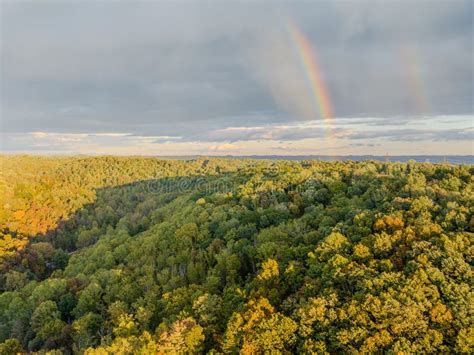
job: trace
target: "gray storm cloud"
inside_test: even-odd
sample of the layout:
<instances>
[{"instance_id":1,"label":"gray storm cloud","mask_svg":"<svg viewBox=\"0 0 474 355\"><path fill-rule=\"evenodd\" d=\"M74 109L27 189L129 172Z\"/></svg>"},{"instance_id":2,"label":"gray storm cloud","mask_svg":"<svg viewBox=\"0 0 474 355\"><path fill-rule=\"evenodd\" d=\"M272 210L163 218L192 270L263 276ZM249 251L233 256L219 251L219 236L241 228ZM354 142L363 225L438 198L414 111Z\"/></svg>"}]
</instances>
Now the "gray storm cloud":
<instances>
[{"instance_id":1,"label":"gray storm cloud","mask_svg":"<svg viewBox=\"0 0 474 355\"><path fill-rule=\"evenodd\" d=\"M286 29L286 21L291 18L307 37L318 57L336 117L402 117L405 122L416 116L457 115L472 115L473 79L472 5L469 1L387 2L362 1L360 2L230 3L94 2L10 2L2 3L1 102L1 130L3 135L32 132L79 133L124 132L131 135L180 137L190 141L235 141L228 127L271 127L320 118L314 108L314 98L308 90L307 78ZM284 140L322 136L321 130L280 130L273 128L274 138ZM457 139L464 133L445 128L432 139ZM256 129L238 132L241 139L268 139Z\"/></svg>"}]
</instances>

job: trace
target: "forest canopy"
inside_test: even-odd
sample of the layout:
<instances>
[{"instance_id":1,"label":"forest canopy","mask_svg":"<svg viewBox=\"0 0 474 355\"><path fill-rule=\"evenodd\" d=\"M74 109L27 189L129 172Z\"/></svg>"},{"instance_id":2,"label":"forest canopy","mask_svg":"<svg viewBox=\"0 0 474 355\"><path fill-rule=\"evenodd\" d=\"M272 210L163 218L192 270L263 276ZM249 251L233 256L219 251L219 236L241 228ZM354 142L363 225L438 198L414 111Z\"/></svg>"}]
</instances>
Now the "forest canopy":
<instances>
[{"instance_id":1,"label":"forest canopy","mask_svg":"<svg viewBox=\"0 0 474 355\"><path fill-rule=\"evenodd\" d=\"M473 166L421 163L286 161L222 159L162 160L154 158L0 156L0 354L14 354L18 352L107 354L162 353L252 353L425 352L474 352L473 295L474 219Z\"/></svg>"}]
</instances>

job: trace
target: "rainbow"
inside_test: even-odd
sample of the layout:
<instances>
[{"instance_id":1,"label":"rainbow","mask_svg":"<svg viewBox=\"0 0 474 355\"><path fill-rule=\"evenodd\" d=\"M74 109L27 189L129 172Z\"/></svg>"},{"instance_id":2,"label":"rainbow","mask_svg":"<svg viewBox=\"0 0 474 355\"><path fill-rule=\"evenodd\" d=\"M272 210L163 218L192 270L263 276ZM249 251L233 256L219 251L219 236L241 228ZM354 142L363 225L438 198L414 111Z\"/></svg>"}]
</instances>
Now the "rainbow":
<instances>
[{"instance_id":1,"label":"rainbow","mask_svg":"<svg viewBox=\"0 0 474 355\"><path fill-rule=\"evenodd\" d=\"M410 96L415 106L419 113L426 113L428 110L428 105L424 88L423 80L423 76L421 73L419 54L416 48L411 46L403 46L401 49L401 55L403 60L405 72L405 76L406 80L409 90Z\"/></svg>"},{"instance_id":2,"label":"rainbow","mask_svg":"<svg viewBox=\"0 0 474 355\"><path fill-rule=\"evenodd\" d=\"M333 112L330 97L319 68L316 54L307 38L294 22L290 19L287 23L289 33L306 75L308 83L315 101L315 108L323 119L328 122L333 116Z\"/></svg>"}]
</instances>

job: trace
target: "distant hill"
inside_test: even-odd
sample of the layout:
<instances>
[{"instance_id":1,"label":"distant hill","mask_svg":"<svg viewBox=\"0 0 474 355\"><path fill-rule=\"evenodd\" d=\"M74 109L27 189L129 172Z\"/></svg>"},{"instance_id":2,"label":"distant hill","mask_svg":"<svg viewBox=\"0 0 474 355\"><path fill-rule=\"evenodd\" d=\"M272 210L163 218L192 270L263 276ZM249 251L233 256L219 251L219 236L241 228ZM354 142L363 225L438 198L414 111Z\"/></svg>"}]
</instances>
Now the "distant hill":
<instances>
[{"instance_id":1,"label":"distant hill","mask_svg":"<svg viewBox=\"0 0 474 355\"><path fill-rule=\"evenodd\" d=\"M340 156L318 155L257 155L241 156L228 155L224 156L212 156L215 157L241 159L259 159L282 160L291 160L295 161L308 160L335 161L373 161L396 162L407 162L411 160L418 162L443 163L458 164L474 164L474 155L449 155L445 156L437 155L410 155L388 156L366 155L352 155ZM194 159L201 156L186 156L164 157L162 158L175 159Z\"/></svg>"}]
</instances>

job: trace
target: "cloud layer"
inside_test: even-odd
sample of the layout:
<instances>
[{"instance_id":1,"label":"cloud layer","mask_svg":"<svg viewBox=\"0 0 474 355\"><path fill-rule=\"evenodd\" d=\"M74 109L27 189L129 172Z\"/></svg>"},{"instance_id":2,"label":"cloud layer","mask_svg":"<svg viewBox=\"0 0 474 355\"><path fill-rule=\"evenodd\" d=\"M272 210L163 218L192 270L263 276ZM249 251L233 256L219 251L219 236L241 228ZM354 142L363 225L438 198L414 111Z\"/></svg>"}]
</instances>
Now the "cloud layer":
<instances>
[{"instance_id":1,"label":"cloud layer","mask_svg":"<svg viewBox=\"0 0 474 355\"><path fill-rule=\"evenodd\" d=\"M474 91L472 26L473 10L470 1L450 2L304 2L287 3L147 2L23 2L2 4L1 115L2 151L28 151L77 152L129 146L131 154L146 143L151 150L164 146L171 153L185 149L194 150L186 153L237 151L243 147L238 142L257 142L250 146L258 153L283 150L303 140L314 140L323 149L339 146L341 152L353 152L348 144L379 144L378 140L392 141L392 152L405 149L405 141L419 140L435 154L447 150L441 142L459 141L457 152L472 153L473 95ZM330 127L319 117L314 98L308 88L308 79L286 26L290 19L305 33L318 58L320 68L330 94L336 117Z\"/></svg>"}]
</instances>

